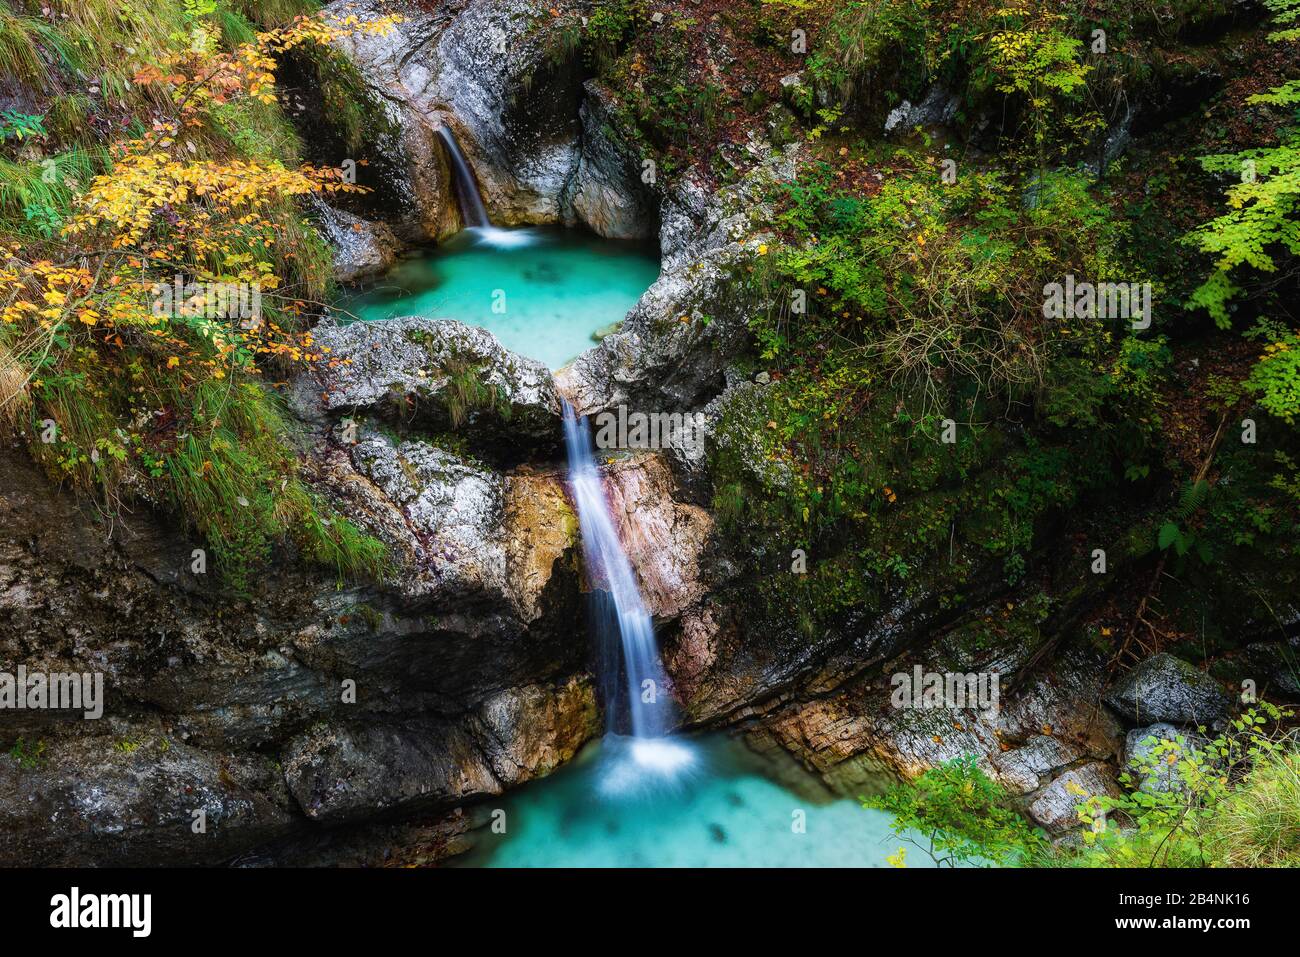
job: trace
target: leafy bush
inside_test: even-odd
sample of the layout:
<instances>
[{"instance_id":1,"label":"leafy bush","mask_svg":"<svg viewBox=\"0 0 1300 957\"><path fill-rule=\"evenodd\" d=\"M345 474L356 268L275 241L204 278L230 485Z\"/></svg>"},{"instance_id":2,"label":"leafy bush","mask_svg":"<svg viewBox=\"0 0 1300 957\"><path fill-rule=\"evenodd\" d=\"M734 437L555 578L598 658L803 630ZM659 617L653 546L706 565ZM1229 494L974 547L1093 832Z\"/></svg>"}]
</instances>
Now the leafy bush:
<instances>
[{"instance_id":1,"label":"leafy bush","mask_svg":"<svg viewBox=\"0 0 1300 957\"><path fill-rule=\"evenodd\" d=\"M224 5L203 0L184 5L110 4L91 0L71 6L56 28L24 21L17 27L55 55L55 68L79 72L112 58L97 82L116 108L150 114L152 126L122 122L128 133L105 149L71 145L39 161L1 161L0 250L0 421L23 437L52 474L96 495L110 514L127 490L173 504L207 537L227 584L246 591L276 542L289 541L307 558L349 574L379 574L385 562L384 548L318 502L299 476L294 438L264 377L296 363L323 361L301 320L330 289L330 252L296 207L296 197L351 189L337 171L296 165L297 143L275 97L276 56L340 36L340 26L319 17L291 19L282 27L259 32ZM250 315L211 300L214 288L256 289L261 308ZM118 47L143 51L153 62L123 64ZM181 300L160 308L159 290L184 289ZM392 20L381 20L363 29L387 30ZM39 80L58 88L52 73Z\"/></svg>"},{"instance_id":2,"label":"leafy bush","mask_svg":"<svg viewBox=\"0 0 1300 957\"><path fill-rule=\"evenodd\" d=\"M898 785L882 796L865 799L862 806L885 811L895 816L891 825L896 835L924 851L939 866L1016 864L1042 852L1046 842L1041 832L1033 828L1012 805L1006 792L979 769L974 756L967 756L944 763L925 772L909 785Z\"/></svg>"},{"instance_id":3,"label":"leafy bush","mask_svg":"<svg viewBox=\"0 0 1300 957\"><path fill-rule=\"evenodd\" d=\"M1089 865L1162 867L1205 866L1252 858L1294 858L1300 814L1277 814L1277 801L1295 793L1296 742L1275 723L1290 715L1263 701L1232 722L1228 731L1202 743L1182 737L1149 741L1150 750L1119 778L1131 790L1119 797L1092 795L1079 807L1079 820L1090 828L1084 833L1085 848L1071 863ZM1165 782L1163 786L1151 787L1152 780Z\"/></svg>"}]
</instances>

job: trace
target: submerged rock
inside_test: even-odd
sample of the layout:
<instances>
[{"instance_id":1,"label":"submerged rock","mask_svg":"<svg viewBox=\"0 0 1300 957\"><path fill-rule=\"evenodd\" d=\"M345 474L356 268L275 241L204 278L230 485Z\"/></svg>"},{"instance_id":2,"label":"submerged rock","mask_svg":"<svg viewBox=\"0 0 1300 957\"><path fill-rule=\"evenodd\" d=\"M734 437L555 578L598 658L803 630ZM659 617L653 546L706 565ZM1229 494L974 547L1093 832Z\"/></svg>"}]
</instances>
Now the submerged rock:
<instances>
[{"instance_id":1,"label":"submerged rock","mask_svg":"<svg viewBox=\"0 0 1300 957\"><path fill-rule=\"evenodd\" d=\"M1160 653L1139 663L1120 679L1106 696L1106 703L1130 720L1138 723L1167 722L1177 724L1207 724L1227 715L1232 701L1215 680L1189 663L1166 653Z\"/></svg>"}]
</instances>

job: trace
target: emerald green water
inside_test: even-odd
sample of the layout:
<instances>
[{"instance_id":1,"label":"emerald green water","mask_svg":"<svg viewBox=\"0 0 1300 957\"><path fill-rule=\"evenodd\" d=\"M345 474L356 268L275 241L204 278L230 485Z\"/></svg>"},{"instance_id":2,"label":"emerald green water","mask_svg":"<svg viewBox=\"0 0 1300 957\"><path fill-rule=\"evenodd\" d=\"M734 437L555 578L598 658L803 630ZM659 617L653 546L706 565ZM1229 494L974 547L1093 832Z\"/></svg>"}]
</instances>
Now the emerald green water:
<instances>
[{"instance_id":1,"label":"emerald green water","mask_svg":"<svg viewBox=\"0 0 1300 957\"><path fill-rule=\"evenodd\" d=\"M586 232L552 227L520 229L467 229L431 250L400 262L373 286L342 300L337 307L361 320L379 320L408 315L454 319L492 331L507 349L539 360L555 370L594 345L592 332L623 319L644 291L658 278L659 262L655 250L646 244L602 239Z\"/></svg>"},{"instance_id":2,"label":"emerald green water","mask_svg":"<svg viewBox=\"0 0 1300 957\"><path fill-rule=\"evenodd\" d=\"M493 834L487 826L481 828L475 848L455 861L456 866L525 867L885 867L903 842L891 833L888 814L864 809L854 800L832 800L818 781L791 761L776 764L758 757L728 738L660 739L659 747L682 748L684 754L638 760L632 755L638 739L609 737L588 747L573 763L542 780L525 786L503 802L505 834ZM910 847L906 866L927 866L929 858Z\"/></svg>"}]
</instances>

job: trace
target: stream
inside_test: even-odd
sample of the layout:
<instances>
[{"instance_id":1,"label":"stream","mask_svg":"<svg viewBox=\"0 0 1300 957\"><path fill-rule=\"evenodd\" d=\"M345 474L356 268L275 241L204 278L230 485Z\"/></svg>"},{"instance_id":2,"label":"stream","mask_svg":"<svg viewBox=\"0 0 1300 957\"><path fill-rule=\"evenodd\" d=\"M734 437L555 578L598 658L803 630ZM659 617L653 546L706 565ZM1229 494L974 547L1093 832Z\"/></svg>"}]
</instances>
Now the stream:
<instances>
[{"instance_id":1,"label":"stream","mask_svg":"<svg viewBox=\"0 0 1300 957\"><path fill-rule=\"evenodd\" d=\"M455 866L519 867L886 866L900 847L887 814L863 809L857 801L833 798L821 781L791 760L759 759L738 742L723 736L695 738L668 733L676 723L652 623L609 506L589 424L565 402L563 409L571 496L579 518L586 569L593 583L589 599L607 733L560 770L509 795ZM465 228L448 241L405 259L375 284L338 304L359 321L378 321L406 315L454 319L489 330L509 349L558 369L592 346L594 333L622 320L659 273L658 257L648 244L609 241L584 232L548 227L507 230L491 226L474 178L450 128L440 128Z\"/></svg>"}]
</instances>

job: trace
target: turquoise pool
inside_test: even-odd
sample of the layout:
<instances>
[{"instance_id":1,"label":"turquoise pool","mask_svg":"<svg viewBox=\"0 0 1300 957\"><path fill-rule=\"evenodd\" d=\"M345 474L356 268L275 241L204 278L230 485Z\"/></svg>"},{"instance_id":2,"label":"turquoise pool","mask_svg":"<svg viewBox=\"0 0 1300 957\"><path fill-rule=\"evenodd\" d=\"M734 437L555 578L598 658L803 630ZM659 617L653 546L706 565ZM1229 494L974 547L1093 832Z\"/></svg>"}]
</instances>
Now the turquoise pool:
<instances>
[{"instance_id":1,"label":"turquoise pool","mask_svg":"<svg viewBox=\"0 0 1300 957\"><path fill-rule=\"evenodd\" d=\"M338 308L362 320L379 320L407 315L455 319L490 330L510 350L542 361L554 371L593 345L592 332L621 320L659 275L658 252L649 244L603 239L586 232L553 227L515 229L466 229L438 246L403 260L373 285L338 302Z\"/></svg>"}]
</instances>

